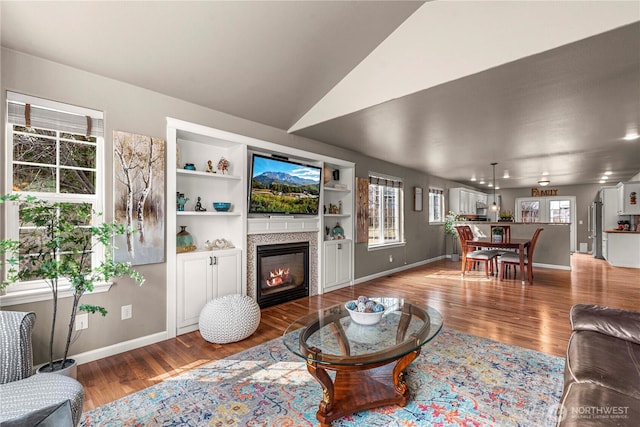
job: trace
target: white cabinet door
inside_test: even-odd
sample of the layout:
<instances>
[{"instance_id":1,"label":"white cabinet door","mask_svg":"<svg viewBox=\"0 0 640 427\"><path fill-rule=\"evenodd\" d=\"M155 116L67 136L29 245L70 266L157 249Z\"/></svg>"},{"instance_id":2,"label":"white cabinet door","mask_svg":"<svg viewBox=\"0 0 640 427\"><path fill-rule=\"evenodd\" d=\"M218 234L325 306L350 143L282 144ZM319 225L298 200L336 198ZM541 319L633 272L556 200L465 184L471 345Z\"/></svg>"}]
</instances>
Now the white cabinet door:
<instances>
[{"instance_id":1,"label":"white cabinet door","mask_svg":"<svg viewBox=\"0 0 640 427\"><path fill-rule=\"evenodd\" d=\"M635 215L640 214L640 182L629 182L627 183L620 183L617 185L618 193L618 214L623 215Z\"/></svg>"},{"instance_id":2,"label":"white cabinet door","mask_svg":"<svg viewBox=\"0 0 640 427\"><path fill-rule=\"evenodd\" d=\"M338 251L337 246L334 242L326 242L324 246L324 272L323 270L324 286L325 288L332 287L338 283L337 278L337 271L338 267L337 262L338 259L337 252Z\"/></svg>"},{"instance_id":3,"label":"white cabinet door","mask_svg":"<svg viewBox=\"0 0 640 427\"><path fill-rule=\"evenodd\" d=\"M352 271L351 240L335 241L325 242L325 253L323 277L324 277L324 287L325 289L351 281Z\"/></svg>"},{"instance_id":4,"label":"white cabinet door","mask_svg":"<svg viewBox=\"0 0 640 427\"><path fill-rule=\"evenodd\" d=\"M177 328L184 328L198 324L200 313L205 304L214 298L225 295L241 293L241 249L234 250L212 251L186 253L177 255Z\"/></svg>"},{"instance_id":5,"label":"white cabinet door","mask_svg":"<svg viewBox=\"0 0 640 427\"><path fill-rule=\"evenodd\" d=\"M181 254L177 256L177 318L178 328L183 327L198 323L200 311L211 298L212 268L210 264L211 260L211 252L199 252L197 253Z\"/></svg>"},{"instance_id":6,"label":"white cabinet door","mask_svg":"<svg viewBox=\"0 0 640 427\"><path fill-rule=\"evenodd\" d=\"M468 189L460 188L451 188L449 191L449 210L461 215L477 215L476 205L479 202L486 206L488 197L487 194Z\"/></svg>"},{"instance_id":7,"label":"white cabinet door","mask_svg":"<svg viewBox=\"0 0 640 427\"><path fill-rule=\"evenodd\" d=\"M453 212L457 214L461 214L462 213L460 203L460 197L461 189L459 188L450 188L449 191L449 205L448 210Z\"/></svg>"},{"instance_id":8,"label":"white cabinet door","mask_svg":"<svg viewBox=\"0 0 640 427\"><path fill-rule=\"evenodd\" d=\"M338 284L344 283L349 281L351 277L351 269L352 265L351 260L351 241L346 241L336 244L337 248L336 253L337 258L336 262L337 266L337 272L336 276Z\"/></svg>"},{"instance_id":9,"label":"white cabinet door","mask_svg":"<svg viewBox=\"0 0 640 427\"><path fill-rule=\"evenodd\" d=\"M471 192L463 190L461 190L460 195L460 204L461 210L463 213L468 215L475 214L475 204L473 211L471 208L472 200L473 196Z\"/></svg>"},{"instance_id":10,"label":"white cabinet door","mask_svg":"<svg viewBox=\"0 0 640 427\"><path fill-rule=\"evenodd\" d=\"M239 249L238 251L213 252L213 298L231 294L241 294L241 258Z\"/></svg>"}]
</instances>

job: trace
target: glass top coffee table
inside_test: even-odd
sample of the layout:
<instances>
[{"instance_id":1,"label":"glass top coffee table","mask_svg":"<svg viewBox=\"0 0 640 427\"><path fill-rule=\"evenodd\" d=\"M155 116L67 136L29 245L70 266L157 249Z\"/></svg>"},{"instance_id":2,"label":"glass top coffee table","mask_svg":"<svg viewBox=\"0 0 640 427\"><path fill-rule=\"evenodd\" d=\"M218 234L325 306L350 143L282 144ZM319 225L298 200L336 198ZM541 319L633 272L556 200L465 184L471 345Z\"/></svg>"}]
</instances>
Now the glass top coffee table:
<instances>
[{"instance_id":1,"label":"glass top coffee table","mask_svg":"<svg viewBox=\"0 0 640 427\"><path fill-rule=\"evenodd\" d=\"M284 343L289 350L306 360L308 371L323 387L323 398L316 416L323 427L330 426L333 420L361 410L393 404L405 406L410 395L404 379L405 369L420 353L422 346L434 338L442 328L443 318L437 310L427 306L421 306L398 298L370 298L386 306L380 321L373 325L367 326L354 322L343 303L311 313L293 322L284 333ZM331 377L327 371L335 371L335 379Z\"/></svg>"}]
</instances>

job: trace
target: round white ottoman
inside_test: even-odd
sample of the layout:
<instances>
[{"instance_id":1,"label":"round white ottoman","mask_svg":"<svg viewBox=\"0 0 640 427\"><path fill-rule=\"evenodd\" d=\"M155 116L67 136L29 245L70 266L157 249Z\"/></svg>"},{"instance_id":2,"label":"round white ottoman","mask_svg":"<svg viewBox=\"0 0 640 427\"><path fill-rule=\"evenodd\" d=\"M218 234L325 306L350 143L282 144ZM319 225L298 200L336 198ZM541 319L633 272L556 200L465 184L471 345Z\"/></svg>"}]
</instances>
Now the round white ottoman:
<instances>
[{"instance_id":1,"label":"round white ottoman","mask_svg":"<svg viewBox=\"0 0 640 427\"><path fill-rule=\"evenodd\" d=\"M234 342L242 340L253 334L256 330L260 322L261 313L258 304L251 297L234 294L216 298L207 303L200 313L199 320L199 327L202 337L209 342L222 344Z\"/></svg>"}]
</instances>

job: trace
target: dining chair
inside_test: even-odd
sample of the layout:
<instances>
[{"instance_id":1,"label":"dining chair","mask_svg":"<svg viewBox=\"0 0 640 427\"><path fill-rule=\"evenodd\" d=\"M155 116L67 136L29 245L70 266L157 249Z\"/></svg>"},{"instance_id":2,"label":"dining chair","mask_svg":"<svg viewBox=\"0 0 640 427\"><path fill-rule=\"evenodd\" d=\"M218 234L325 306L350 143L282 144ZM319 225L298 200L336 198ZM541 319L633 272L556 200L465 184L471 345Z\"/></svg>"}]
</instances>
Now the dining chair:
<instances>
[{"instance_id":1,"label":"dining chair","mask_svg":"<svg viewBox=\"0 0 640 427\"><path fill-rule=\"evenodd\" d=\"M536 244L540 234L545 229L539 228L535 231L531 241L531 243L526 252L524 260L524 264L526 269L529 282L531 282L533 278L532 265L533 267L533 256ZM517 274L517 268L520 264L519 255L516 253L503 253L500 257L499 261L502 265L500 269L502 279L506 278L506 267L514 266L514 274Z\"/></svg>"},{"instance_id":2,"label":"dining chair","mask_svg":"<svg viewBox=\"0 0 640 427\"><path fill-rule=\"evenodd\" d=\"M493 250L478 250L467 244L467 240L472 240L474 236L470 226L463 225L461 226L455 226L461 243L462 250L466 255L466 263L464 267L463 277L467 270L470 270L471 264L477 265L479 263L483 263L485 268L485 275L488 279L490 273L492 276L496 270L497 272L497 263L496 259L498 255L498 252Z\"/></svg>"}]
</instances>

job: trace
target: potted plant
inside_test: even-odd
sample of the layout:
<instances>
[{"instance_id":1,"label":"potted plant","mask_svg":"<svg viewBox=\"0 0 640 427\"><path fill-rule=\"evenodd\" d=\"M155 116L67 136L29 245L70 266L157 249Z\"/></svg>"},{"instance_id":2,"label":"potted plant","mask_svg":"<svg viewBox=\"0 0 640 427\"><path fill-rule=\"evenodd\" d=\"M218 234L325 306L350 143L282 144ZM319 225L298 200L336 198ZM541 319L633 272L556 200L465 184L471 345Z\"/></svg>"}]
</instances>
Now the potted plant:
<instances>
[{"instance_id":1,"label":"potted plant","mask_svg":"<svg viewBox=\"0 0 640 427\"><path fill-rule=\"evenodd\" d=\"M88 304L79 304L81 298L85 293L93 290L96 283L109 281L115 277L128 276L132 278L141 286L143 277L127 263L116 262L113 258L113 236L126 234L127 230L123 224L105 222L97 226L90 224L95 213L88 203L51 202L38 199L32 196L23 196L12 194L0 197L0 203L12 201L20 203L20 223L27 226L21 233L20 241L8 239L0 240L0 255L7 255L7 259L1 264L5 270L6 278L0 285L0 289L18 281L42 280L47 283L51 292L52 316L48 347L48 363L39 370L49 372L60 371L76 364L74 360L68 358L75 320L78 310L90 313L100 313L103 317L108 313L104 307ZM68 326L62 359L54 359L55 328L58 317L58 304L59 292L68 285L71 290L73 299L71 311L67 319ZM99 245L104 248L104 258L96 265L92 265L91 259L94 249Z\"/></svg>"},{"instance_id":2,"label":"potted plant","mask_svg":"<svg viewBox=\"0 0 640 427\"><path fill-rule=\"evenodd\" d=\"M458 261L459 259L456 240L457 235L457 231L455 227L456 222L459 221L459 216L452 211L449 211L445 217L444 228L445 234L451 236L452 244L452 250L451 261Z\"/></svg>"},{"instance_id":3,"label":"potted plant","mask_svg":"<svg viewBox=\"0 0 640 427\"><path fill-rule=\"evenodd\" d=\"M499 222L510 222L513 220L513 216L511 212L512 211L500 211L498 217L499 215Z\"/></svg>"},{"instance_id":4,"label":"potted plant","mask_svg":"<svg viewBox=\"0 0 640 427\"><path fill-rule=\"evenodd\" d=\"M496 227L492 229L492 242L497 243L501 243L503 239L504 231L505 230L501 227Z\"/></svg>"}]
</instances>

